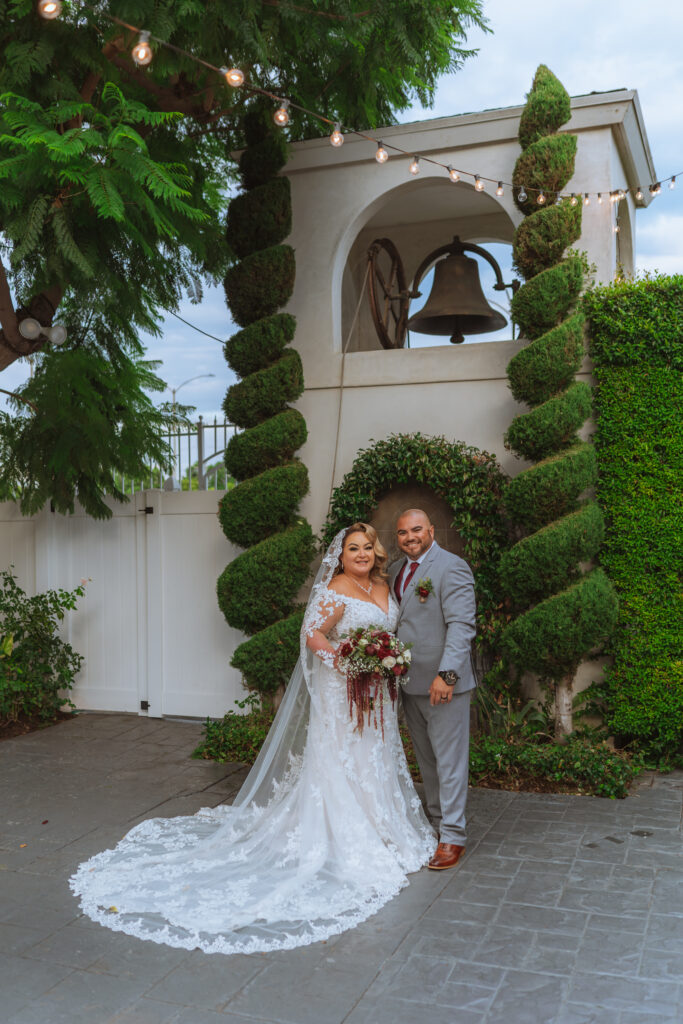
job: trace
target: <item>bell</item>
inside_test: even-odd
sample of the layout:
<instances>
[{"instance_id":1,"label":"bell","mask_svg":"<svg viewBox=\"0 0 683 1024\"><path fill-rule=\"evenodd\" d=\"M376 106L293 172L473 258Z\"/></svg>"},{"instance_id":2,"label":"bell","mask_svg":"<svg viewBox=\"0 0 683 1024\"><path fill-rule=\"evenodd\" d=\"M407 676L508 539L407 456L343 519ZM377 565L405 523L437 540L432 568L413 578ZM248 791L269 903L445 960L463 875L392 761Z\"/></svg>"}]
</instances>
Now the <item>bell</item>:
<instances>
[{"instance_id":1,"label":"bell","mask_svg":"<svg viewBox=\"0 0 683 1024\"><path fill-rule=\"evenodd\" d=\"M490 307L485 298L480 283L477 261L464 255L461 243L451 247L451 251L446 258L436 263L431 293L424 307L410 318L407 329L420 333L432 335L449 335L451 343L463 343L465 335L486 333L501 330L507 322L504 316Z\"/></svg>"}]
</instances>

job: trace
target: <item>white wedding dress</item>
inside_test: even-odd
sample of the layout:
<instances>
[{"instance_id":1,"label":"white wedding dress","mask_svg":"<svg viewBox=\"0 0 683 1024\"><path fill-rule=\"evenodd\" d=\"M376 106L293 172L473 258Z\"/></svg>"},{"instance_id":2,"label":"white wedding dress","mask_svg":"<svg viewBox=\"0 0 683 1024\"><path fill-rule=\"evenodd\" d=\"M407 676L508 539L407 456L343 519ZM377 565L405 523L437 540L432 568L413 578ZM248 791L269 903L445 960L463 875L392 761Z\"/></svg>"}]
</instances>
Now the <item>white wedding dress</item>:
<instances>
[{"instance_id":1,"label":"white wedding dress","mask_svg":"<svg viewBox=\"0 0 683 1024\"><path fill-rule=\"evenodd\" d=\"M172 946L222 953L254 953L305 945L351 928L375 913L408 883L406 875L424 865L434 851L435 839L412 783L399 735L396 711L384 696L384 733L371 722L360 735L350 717L345 677L306 650L302 642L302 656L263 751L233 805L201 809L195 816L147 820L133 829L113 850L104 851L82 864L70 882L86 915L111 929ZM399 611L392 595L387 614L374 603L338 595L326 588L330 565L337 559L332 545L310 598L301 639L319 626L326 610L343 602L343 614L328 637L334 645L341 634L360 626L376 625L394 631Z\"/></svg>"}]
</instances>

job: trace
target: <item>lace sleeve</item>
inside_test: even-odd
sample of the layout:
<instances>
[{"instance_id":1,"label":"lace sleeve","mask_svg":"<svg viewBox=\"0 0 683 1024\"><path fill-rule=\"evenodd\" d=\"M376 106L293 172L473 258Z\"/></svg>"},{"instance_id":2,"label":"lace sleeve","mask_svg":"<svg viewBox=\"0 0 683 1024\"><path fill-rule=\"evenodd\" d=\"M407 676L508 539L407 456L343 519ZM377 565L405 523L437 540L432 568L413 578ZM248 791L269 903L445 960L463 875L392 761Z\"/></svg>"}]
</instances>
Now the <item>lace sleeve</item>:
<instances>
[{"instance_id":1,"label":"lace sleeve","mask_svg":"<svg viewBox=\"0 0 683 1024\"><path fill-rule=\"evenodd\" d=\"M323 586L317 599L310 600L302 628L301 641L327 665L332 668L336 667L334 661L336 654L336 649L329 643L327 636L332 629L341 619L345 610L345 604L339 595Z\"/></svg>"}]
</instances>

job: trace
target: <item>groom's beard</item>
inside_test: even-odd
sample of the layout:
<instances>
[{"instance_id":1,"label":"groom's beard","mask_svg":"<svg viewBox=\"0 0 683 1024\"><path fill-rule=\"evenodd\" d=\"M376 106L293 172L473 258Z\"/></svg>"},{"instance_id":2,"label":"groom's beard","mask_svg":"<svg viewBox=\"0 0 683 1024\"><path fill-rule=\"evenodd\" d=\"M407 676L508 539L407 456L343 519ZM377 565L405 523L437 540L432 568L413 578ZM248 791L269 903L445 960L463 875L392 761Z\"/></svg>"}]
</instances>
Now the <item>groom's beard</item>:
<instances>
[{"instance_id":1,"label":"groom's beard","mask_svg":"<svg viewBox=\"0 0 683 1024\"><path fill-rule=\"evenodd\" d=\"M400 550L410 559L414 561L422 556L431 546L434 538L428 537L422 540L413 542L409 542L404 546L399 545Z\"/></svg>"}]
</instances>

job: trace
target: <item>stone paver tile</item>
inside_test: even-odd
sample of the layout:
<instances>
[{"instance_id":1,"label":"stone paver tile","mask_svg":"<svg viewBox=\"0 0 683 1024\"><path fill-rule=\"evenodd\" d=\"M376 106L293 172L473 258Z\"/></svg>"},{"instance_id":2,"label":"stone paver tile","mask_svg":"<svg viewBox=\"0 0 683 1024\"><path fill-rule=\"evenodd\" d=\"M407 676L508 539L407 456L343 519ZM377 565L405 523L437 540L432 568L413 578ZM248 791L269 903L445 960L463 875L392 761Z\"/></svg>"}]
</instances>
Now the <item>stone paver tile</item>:
<instances>
[{"instance_id":1,"label":"stone paver tile","mask_svg":"<svg viewBox=\"0 0 683 1024\"><path fill-rule=\"evenodd\" d=\"M646 930L648 919L646 915L635 916L602 914L593 913L589 915L588 929L610 932L633 932L633 942L641 942Z\"/></svg>"},{"instance_id":2,"label":"stone paver tile","mask_svg":"<svg viewBox=\"0 0 683 1024\"><path fill-rule=\"evenodd\" d=\"M552 1024L604 1024L604 1016L601 1010L595 1010L575 1004L567 1004L559 1010Z\"/></svg>"},{"instance_id":3,"label":"stone paver tile","mask_svg":"<svg viewBox=\"0 0 683 1024\"><path fill-rule=\"evenodd\" d=\"M49 925L45 928L38 926L32 927L10 924L0 924L0 953L11 954L22 954L26 949L35 945L46 938L50 933Z\"/></svg>"},{"instance_id":4,"label":"stone paver tile","mask_svg":"<svg viewBox=\"0 0 683 1024\"><path fill-rule=\"evenodd\" d=\"M292 984L292 972L287 966L272 961L248 983L222 1009L238 1015L276 1021L280 1024L340 1024L352 1010L360 995L369 985L374 972L367 973L363 964L357 964L355 970L341 971L326 965L296 973L296 984Z\"/></svg>"},{"instance_id":5,"label":"stone paver tile","mask_svg":"<svg viewBox=\"0 0 683 1024\"><path fill-rule=\"evenodd\" d=\"M115 1012L120 1011L140 996L146 984L143 980L120 979L105 975L92 974L86 971L74 971L44 995L26 1006L7 1020L6 1024L72 1024L105 1024Z\"/></svg>"},{"instance_id":6,"label":"stone paver tile","mask_svg":"<svg viewBox=\"0 0 683 1024\"><path fill-rule=\"evenodd\" d=\"M37 964L20 956L0 955L0 1007L1 1019L5 1019L48 991L71 973L71 969L60 965L48 964Z\"/></svg>"},{"instance_id":7,"label":"stone paver tile","mask_svg":"<svg viewBox=\"0 0 683 1024\"><path fill-rule=\"evenodd\" d=\"M408 1002L390 997L384 998L378 1003L365 996L344 1020L344 1024L419 1024L423 1021L427 1024L483 1024L487 1020L481 1012L462 1010L455 1017L453 1008L449 1006L440 1006L430 1003L421 1013L414 1002Z\"/></svg>"},{"instance_id":8,"label":"stone paver tile","mask_svg":"<svg viewBox=\"0 0 683 1024\"><path fill-rule=\"evenodd\" d=\"M491 1021L515 1024L553 1024L558 1008L567 989L568 981L562 978L548 976L542 973L510 970L507 974L492 1003L489 1013Z\"/></svg>"},{"instance_id":9,"label":"stone paver tile","mask_svg":"<svg viewBox=\"0 0 683 1024\"><path fill-rule=\"evenodd\" d=\"M677 985L660 981L650 981L604 974L591 974L579 973L572 977L568 999L569 1003L581 1003L594 1009L599 1008L607 1016L616 1011L638 1010L645 1016L668 1015L679 1006L679 990Z\"/></svg>"},{"instance_id":10,"label":"stone paver tile","mask_svg":"<svg viewBox=\"0 0 683 1024\"><path fill-rule=\"evenodd\" d=\"M649 947L644 950L638 973L640 977L654 979L659 978L666 979L683 983L683 956L679 950L656 948Z\"/></svg>"},{"instance_id":11,"label":"stone paver tile","mask_svg":"<svg viewBox=\"0 0 683 1024\"><path fill-rule=\"evenodd\" d=\"M474 950L471 957L476 963L493 965L495 967L510 968L508 967L520 968L524 965L532 939L529 931L521 928L503 927L495 924L490 927L482 940Z\"/></svg>"},{"instance_id":12,"label":"stone paver tile","mask_svg":"<svg viewBox=\"0 0 683 1024\"><path fill-rule=\"evenodd\" d=\"M493 999L495 990L488 989L469 984L467 980L448 982L440 988L438 992L434 994L428 991L423 994L423 998L431 1003L432 998L437 1005L451 1006L459 1014L462 1011L473 1011L479 1013L483 1013L487 1011Z\"/></svg>"},{"instance_id":13,"label":"stone paver tile","mask_svg":"<svg viewBox=\"0 0 683 1024\"><path fill-rule=\"evenodd\" d=\"M497 913L497 906L488 904L472 903L457 899L447 899L443 897L433 903L421 920L426 921L437 920L455 922L456 925L453 930L457 931L457 923L463 923L485 924L491 921Z\"/></svg>"},{"instance_id":14,"label":"stone paver tile","mask_svg":"<svg viewBox=\"0 0 683 1024\"><path fill-rule=\"evenodd\" d=\"M566 875L565 870L561 873L533 872L525 870L518 873L511 883L505 895L505 902L530 904L538 906L551 907L558 905Z\"/></svg>"},{"instance_id":15,"label":"stone paver tile","mask_svg":"<svg viewBox=\"0 0 683 1024\"><path fill-rule=\"evenodd\" d=\"M683 956L683 917L671 914L658 914L652 913L649 919L645 939L646 945L666 948L678 951Z\"/></svg>"},{"instance_id":16,"label":"stone paver tile","mask_svg":"<svg viewBox=\"0 0 683 1024\"><path fill-rule=\"evenodd\" d=\"M455 926L453 922L424 918L410 931L405 941L405 946L425 956L442 958L446 955L464 960L472 959L474 952L487 933L487 925L481 924L458 923Z\"/></svg>"},{"instance_id":17,"label":"stone paver tile","mask_svg":"<svg viewBox=\"0 0 683 1024\"><path fill-rule=\"evenodd\" d=\"M178 1017L179 1008L175 1005L142 997L130 1006L108 1018L106 1024L176 1024ZM222 1020L217 1014L217 1020Z\"/></svg>"},{"instance_id":18,"label":"stone paver tile","mask_svg":"<svg viewBox=\"0 0 683 1024\"><path fill-rule=\"evenodd\" d=\"M636 977L641 953L641 943L634 940L633 933L614 933L591 929L586 932L577 955L577 969L584 972L616 974Z\"/></svg>"},{"instance_id":19,"label":"stone paver tile","mask_svg":"<svg viewBox=\"0 0 683 1024\"><path fill-rule=\"evenodd\" d=\"M215 1011L221 1011L241 988L268 967L268 961L258 956L235 955L227 957L220 955L207 955L196 951L154 984L145 985L145 996L155 1000L184 1006Z\"/></svg>"},{"instance_id":20,"label":"stone paver tile","mask_svg":"<svg viewBox=\"0 0 683 1024\"><path fill-rule=\"evenodd\" d=\"M585 928L589 915L585 912L570 910L561 910L524 904L510 904L506 903L500 907L496 920L498 924L513 928L526 928L533 931L554 932L560 932L570 934L581 934Z\"/></svg>"},{"instance_id":21,"label":"stone paver tile","mask_svg":"<svg viewBox=\"0 0 683 1024\"><path fill-rule=\"evenodd\" d=\"M560 898L558 906L565 909L591 911L597 914L624 915L636 917L647 913L650 903L650 897L648 893L639 893L619 892L578 888L573 886L566 886Z\"/></svg>"}]
</instances>

